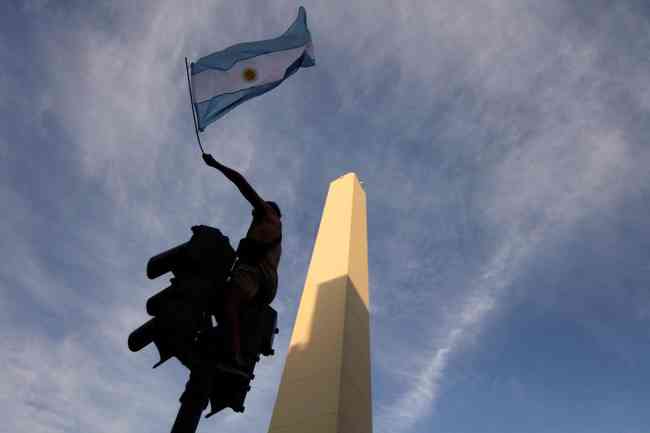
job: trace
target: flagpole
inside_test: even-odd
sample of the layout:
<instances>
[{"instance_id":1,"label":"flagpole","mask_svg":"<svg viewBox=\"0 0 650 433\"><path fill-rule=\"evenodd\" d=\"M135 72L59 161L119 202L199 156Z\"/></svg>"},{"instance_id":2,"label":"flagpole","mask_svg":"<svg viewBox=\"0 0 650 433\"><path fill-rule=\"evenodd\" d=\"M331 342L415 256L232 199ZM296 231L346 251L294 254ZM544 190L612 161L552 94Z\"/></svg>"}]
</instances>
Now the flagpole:
<instances>
[{"instance_id":1,"label":"flagpole","mask_svg":"<svg viewBox=\"0 0 650 433\"><path fill-rule=\"evenodd\" d=\"M193 100L189 70L188 61L186 56L185 58L185 62L187 79L190 98L190 102L192 113L193 122L198 144L202 153L205 154L200 138L198 129L197 116L194 109Z\"/></svg>"}]
</instances>

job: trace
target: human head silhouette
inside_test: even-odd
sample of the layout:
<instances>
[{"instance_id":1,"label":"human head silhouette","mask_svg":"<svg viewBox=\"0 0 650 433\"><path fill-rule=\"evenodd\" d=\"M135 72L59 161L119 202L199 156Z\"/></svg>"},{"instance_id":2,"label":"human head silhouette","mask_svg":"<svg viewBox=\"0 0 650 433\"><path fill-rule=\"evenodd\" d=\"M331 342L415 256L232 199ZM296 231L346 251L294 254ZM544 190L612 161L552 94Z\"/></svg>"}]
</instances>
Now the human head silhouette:
<instances>
[{"instance_id":1,"label":"human head silhouette","mask_svg":"<svg viewBox=\"0 0 650 433\"><path fill-rule=\"evenodd\" d=\"M266 202L274 211L279 218L283 217L282 216L280 209L276 202L272 201L266 201ZM251 215L255 218L258 214L256 210L254 208Z\"/></svg>"}]
</instances>

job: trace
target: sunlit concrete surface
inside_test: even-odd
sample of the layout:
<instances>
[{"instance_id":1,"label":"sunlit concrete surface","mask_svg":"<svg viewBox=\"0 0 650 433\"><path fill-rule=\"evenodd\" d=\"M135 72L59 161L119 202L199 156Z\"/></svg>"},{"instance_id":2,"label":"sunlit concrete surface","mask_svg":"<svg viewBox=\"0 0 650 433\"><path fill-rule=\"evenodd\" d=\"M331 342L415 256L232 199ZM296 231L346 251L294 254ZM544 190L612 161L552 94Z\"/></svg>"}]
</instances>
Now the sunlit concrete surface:
<instances>
[{"instance_id":1,"label":"sunlit concrete surface","mask_svg":"<svg viewBox=\"0 0 650 433\"><path fill-rule=\"evenodd\" d=\"M324 208L310 263L269 430L270 433L372 433L370 363L368 268L366 205L365 193L356 175L349 173L331 182Z\"/></svg>"}]
</instances>

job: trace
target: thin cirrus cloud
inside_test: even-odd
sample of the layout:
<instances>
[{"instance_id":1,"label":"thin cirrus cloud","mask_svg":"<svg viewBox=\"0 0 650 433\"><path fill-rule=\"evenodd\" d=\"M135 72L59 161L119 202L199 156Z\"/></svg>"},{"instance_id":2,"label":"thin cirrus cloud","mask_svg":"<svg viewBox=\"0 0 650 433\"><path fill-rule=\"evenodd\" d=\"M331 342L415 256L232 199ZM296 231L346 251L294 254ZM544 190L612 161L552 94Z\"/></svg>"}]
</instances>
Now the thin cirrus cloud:
<instances>
[{"instance_id":1,"label":"thin cirrus cloud","mask_svg":"<svg viewBox=\"0 0 650 433\"><path fill-rule=\"evenodd\" d=\"M584 218L611 206L639 185L622 181L623 173L648 172L631 155L638 142L629 143L622 131L627 125L618 121L618 107L609 107L606 95L599 93L609 85L617 84L617 77L604 62L613 47L601 47L599 38L593 39L591 34L550 37L556 28L533 13L525 13L512 2L493 2L495 9L485 15L470 7L462 17L452 15L431 32L440 40L451 35L462 38L458 48L467 58L463 69L469 87L477 93L477 104L488 106L478 116L483 128L497 133L506 154L494 163L489 150L477 149L475 158L482 159L489 173L480 189L480 204L486 220L498 228L500 234L487 260L472 271L473 276L463 280L462 294L441 324L443 329L430 345L429 356L424 356L403 391L396 399L381 402L376 424L380 431L409 431L433 413L448 366L498 310L513 283L544 245L564 236ZM623 19L640 25L642 21L630 11L617 9L604 16L600 26L607 29ZM505 101L523 112L500 116L499 101ZM573 18L567 9L556 12L570 23ZM467 119L460 126L471 129L473 119ZM465 132L460 139L471 139L471 133ZM425 68L416 69L415 74L430 71ZM562 6L558 1L546 7ZM447 7L435 10L443 15ZM444 297L435 302L449 303Z\"/></svg>"}]
</instances>

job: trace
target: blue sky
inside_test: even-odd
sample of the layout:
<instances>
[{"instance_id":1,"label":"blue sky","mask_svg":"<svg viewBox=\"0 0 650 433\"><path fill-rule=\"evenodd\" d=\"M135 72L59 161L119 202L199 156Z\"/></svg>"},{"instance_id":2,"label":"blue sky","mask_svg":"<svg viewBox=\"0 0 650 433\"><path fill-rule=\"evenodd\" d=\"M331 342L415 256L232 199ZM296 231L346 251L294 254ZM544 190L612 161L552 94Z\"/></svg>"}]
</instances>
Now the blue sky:
<instances>
[{"instance_id":1,"label":"blue sky","mask_svg":"<svg viewBox=\"0 0 650 433\"><path fill-rule=\"evenodd\" d=\"M244 173L265 197L276 200L284 210L285 238L276 308L281 312L277 356L262 361L244 416L228 412L201 424L199 431L266 431L328 182L352 170L364 181L368 202L374 430L383 433L469 432L586 433L647 433L650 372L650 182L650 7L643 1L490 0L372 1L305 1L317 62L279 87L231 112L203 133L204 145L216 158ZM165 283L145 279L147 258L189 238L191 224L212 224L237 239L245 232L251 210L232 185L203 164L195 145L188 104L183 57L195 58L235 43L278 36L293 20L300 4L293 1L95 2L40 0L4 3L0 17L0 295L0 416L7 432L160 432L170 427L187 374L177 362L151 372L156 355L153 349L132 355L125 346L128 333L145 319L144 301Z\"/></svg>"}]
</instances>

